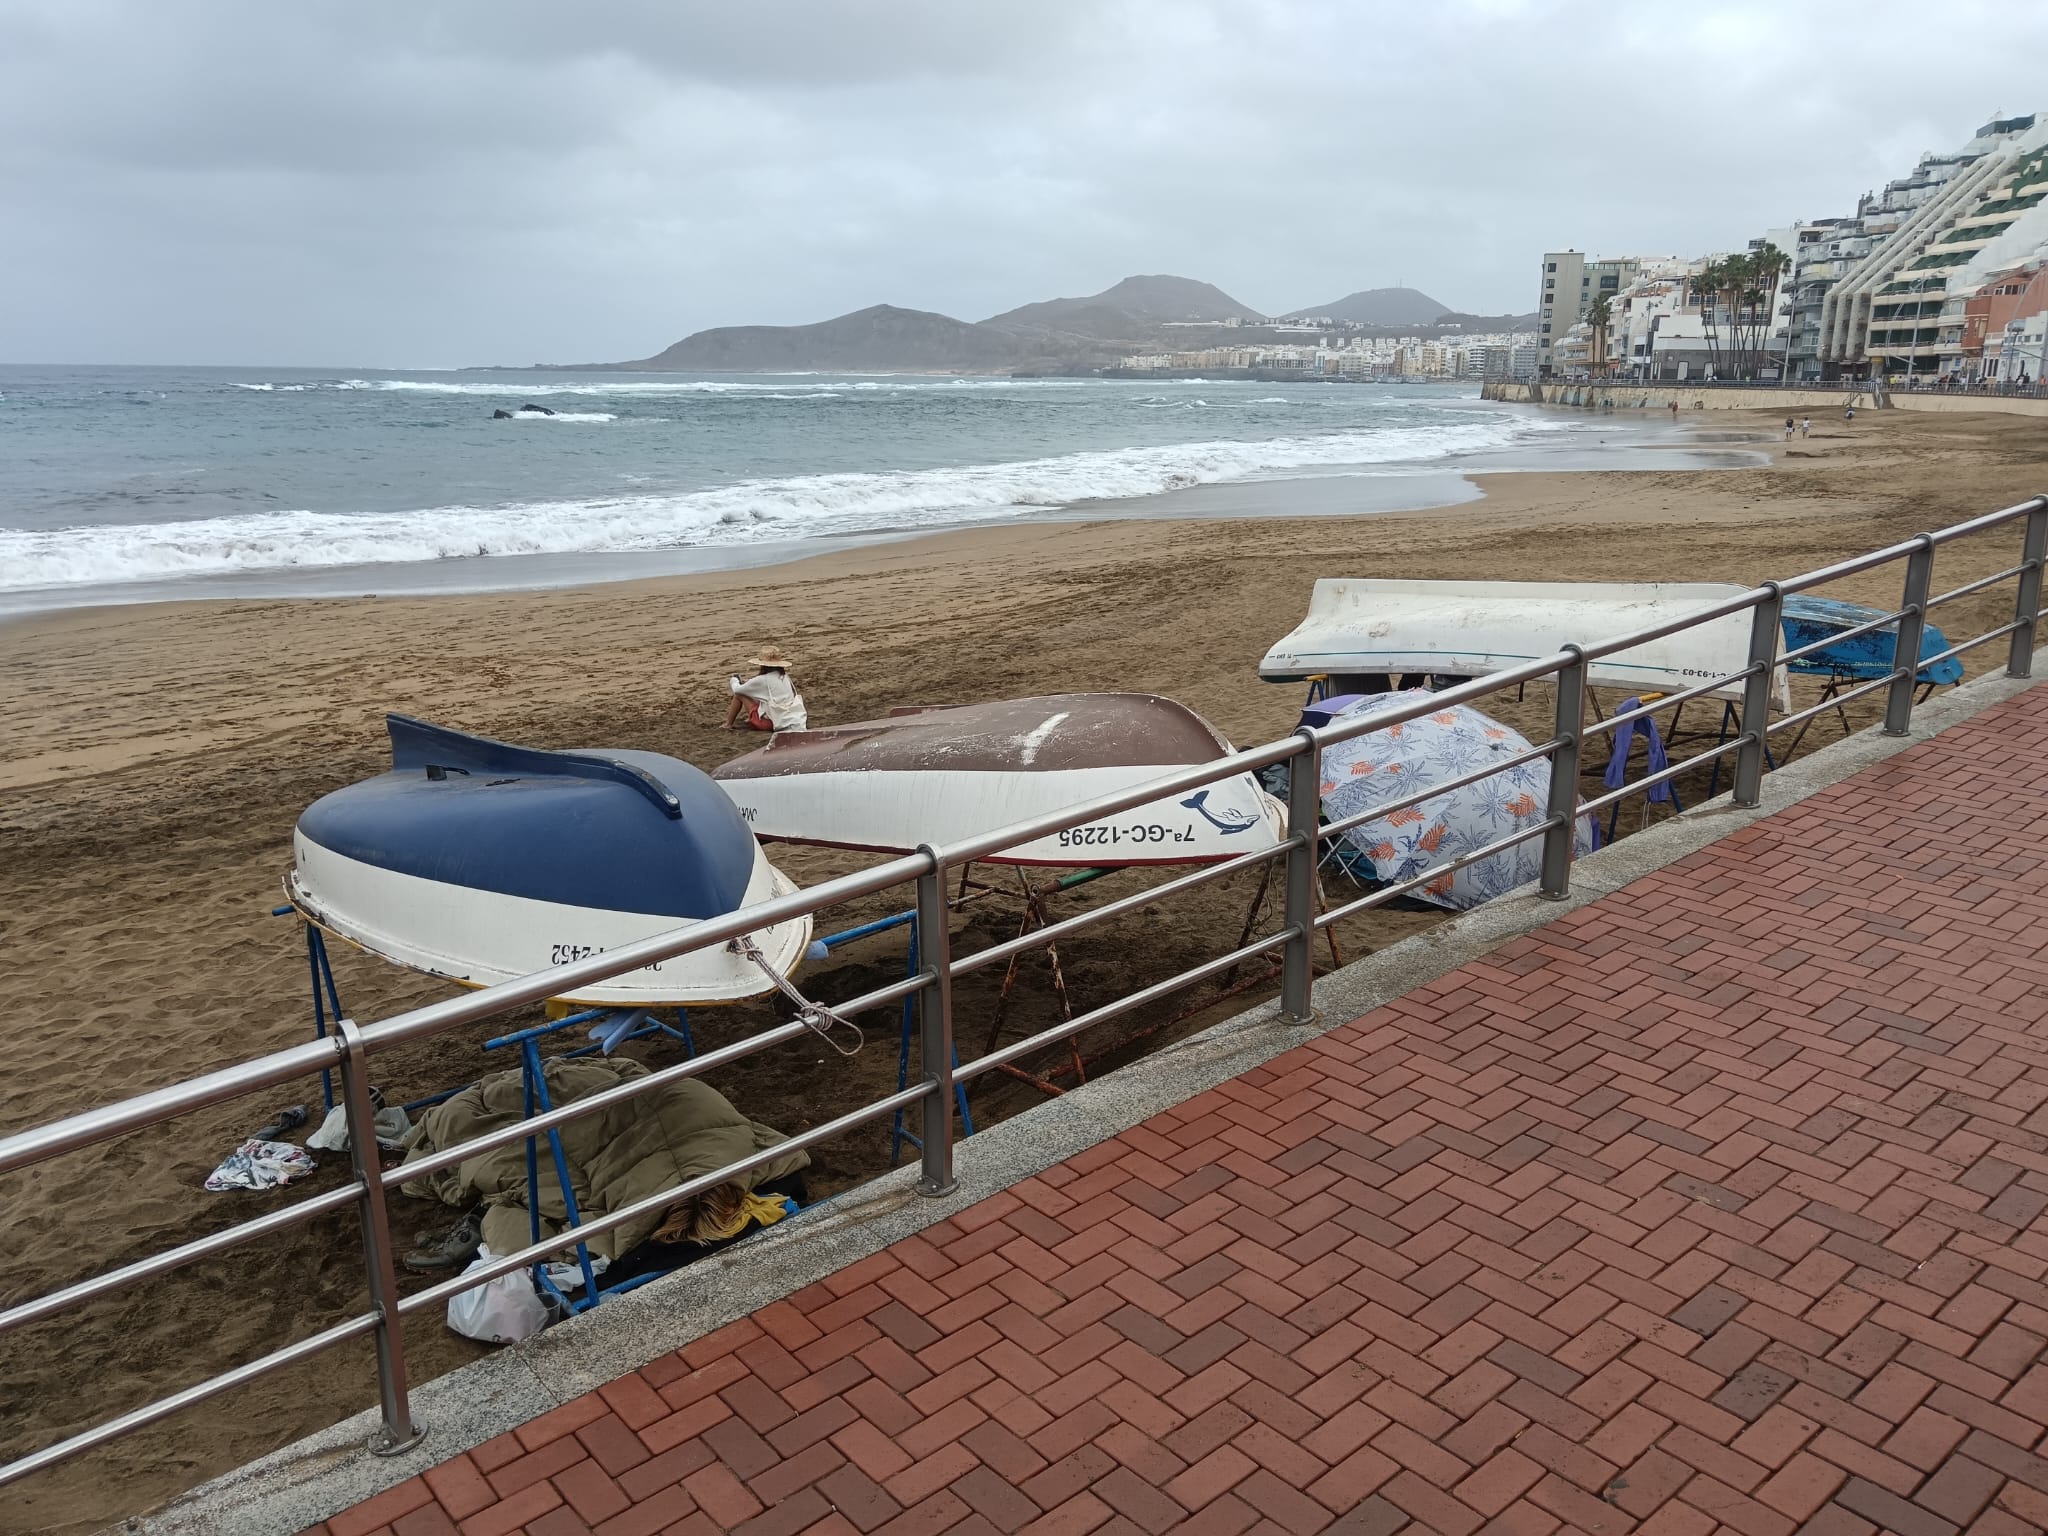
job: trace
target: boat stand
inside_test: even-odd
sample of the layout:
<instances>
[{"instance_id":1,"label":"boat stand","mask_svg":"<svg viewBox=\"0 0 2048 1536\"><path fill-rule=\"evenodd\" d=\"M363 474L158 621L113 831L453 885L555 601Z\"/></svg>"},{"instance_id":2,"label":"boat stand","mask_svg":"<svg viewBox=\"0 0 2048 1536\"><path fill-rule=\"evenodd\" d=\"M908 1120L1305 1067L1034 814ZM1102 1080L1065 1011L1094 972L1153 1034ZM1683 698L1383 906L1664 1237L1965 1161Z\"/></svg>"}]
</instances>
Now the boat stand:
<instances>
[{"instance_id":1,"label":"boat stand","mask_svg":"<svg viewBox=\"0 0 2048 1536\"><path fill-rule=\"evenodd\" d=\"M1857 680L1852 674L1830 673L1817 702L1822 705L1833 702L1848 684ZM1788 761L1797 750L1811 726L1821 715L1815 714L1804 721L1787 749ZM1854 729L1842 704L1835 701L1834 711L1840 722L1845 737L1853 734ZM1924 703L1938 684L1924 680L1919 685L1915 703Z\"/></svg>"},{"instance_id":2,"label":"boat stand","mask_svg":"<svg viewBox=\"0 0 2048 1536\"><path fill-rule=\"evenodd\" d=\"M1208 1010L1223 1000L1263 984L1280 974L1276 963L1238 980L1235 965L1220 975L1218 991L1190 1003L1168 1017L1121 1038L1111 1051L1123 1049ZM1051 897L1120 871L1116 867L1078 870L1034 888L1020 866L1016 874L1025 905L1017 937L1052 924L1049 906ZM1061 1097L1066 1091L1059 1081L1071 1077L1075 1087L1087 1081L1087 1070L1109 1052L1084 1057L1077 1036L1068 1037L1069 1060L1037 1075L1009 1062L998 1069L1049 1097ZM997 1049L1006 1021L1006 1009L1019 972L1020 955L1011 957L984 1046L984 1055ZM1072 1022L1073 1010L1056 941L1045 946L1062 1021ZM1248 909L1237 947L1249 944L1270 887L1272 864L1266 864ZM962 897L1002 892L1004 888L968 879L963 870ZM1334 929L1324 930L1334 967L1342 964ZM1327 910L1319 879L1315 891L1317 911Z\"/></svg>"}]
</instances>

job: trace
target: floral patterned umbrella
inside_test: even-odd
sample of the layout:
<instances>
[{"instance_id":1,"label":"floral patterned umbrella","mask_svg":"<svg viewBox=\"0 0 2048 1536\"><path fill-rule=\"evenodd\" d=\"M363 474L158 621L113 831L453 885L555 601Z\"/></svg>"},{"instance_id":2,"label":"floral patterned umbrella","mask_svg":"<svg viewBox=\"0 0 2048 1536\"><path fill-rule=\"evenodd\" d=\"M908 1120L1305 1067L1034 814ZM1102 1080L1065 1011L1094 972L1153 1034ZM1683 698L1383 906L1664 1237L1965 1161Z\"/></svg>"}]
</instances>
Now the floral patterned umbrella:
<instances>
[{"instance_id":1,"label":"floral patterned umbrella","mask_svg":"<svg viewBox=\"0 0 2048 1536\"><path fill-rule=\"evenodd\" d=\"M1340 819L1529 751L1531 744L1514 730L1467 706L1455 706L1324 748L1320 798L1327 819ZM1382 884L1402 882L1542 821L1549 800L1550 766L1539 758L1385 816L1364 822L1341 835ZM1410 893L1437 906L1463 911L1539 877L1543 839L1535 837L1423 884ZM1336 718L1347 721L1430 698L1425 689L1363 697ZM1585 854L1597 846L1592 817L1580 816L1575 829L1575 853Z\"/></svg>"}]
</instances>

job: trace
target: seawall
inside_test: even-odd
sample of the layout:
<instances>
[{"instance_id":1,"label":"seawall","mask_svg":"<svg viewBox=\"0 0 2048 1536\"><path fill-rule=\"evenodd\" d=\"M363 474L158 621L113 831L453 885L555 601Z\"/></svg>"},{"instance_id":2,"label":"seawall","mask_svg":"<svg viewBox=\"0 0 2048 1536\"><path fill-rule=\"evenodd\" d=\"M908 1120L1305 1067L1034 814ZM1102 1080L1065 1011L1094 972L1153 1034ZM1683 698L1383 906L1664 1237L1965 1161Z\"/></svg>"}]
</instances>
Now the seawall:
<instances>
[{"instance_id":1,"label":"seawall","mask_svg":"<svg viewBox=\"0 0 2048 1536\"><path fill-rule=\"evenodd\" d=\"M1867 410L1875 405L1869 391L1841 387L1804 389L1771 387L1739 388L1660 384L1491 381L1482 386L1483 399L1599 410L1611 401L1613 409L1667 411L1674 400L1682 413L1697 410L1781 410L1794 414L1838 411L1848 405ZM1924 412L2012 414L2048 418L2048 399L2024 396L1892 392L1888 397L1888 408Z\"/></svg>"}]
</instances>

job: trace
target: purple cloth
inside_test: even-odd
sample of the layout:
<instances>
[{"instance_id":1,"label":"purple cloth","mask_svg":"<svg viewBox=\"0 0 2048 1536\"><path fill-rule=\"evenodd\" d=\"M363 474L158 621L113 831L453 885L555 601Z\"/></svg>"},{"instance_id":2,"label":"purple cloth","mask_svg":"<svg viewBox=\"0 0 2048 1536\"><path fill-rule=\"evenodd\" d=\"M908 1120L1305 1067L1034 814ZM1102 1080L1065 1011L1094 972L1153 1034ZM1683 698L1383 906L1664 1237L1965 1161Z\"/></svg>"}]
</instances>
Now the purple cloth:
<instances>
[{"instance_id":1,"label":"purple cloth","mask_svg":"<svg viewBox=\"0 0 2048 1536\"><path fill-rule=\"evenodd\" d=\"M1653 775L1669 768L1668 755L1654 718L1647 715L1624 723L1614 731L1610 760L1604 776L1604 784L1609 790L1621 789L1626 781L1627 762L1635 734L1639 729L1645 734L1647 746L1646 773ZM1671 801L1674 795L1669 780L1651 785L1647 798L1652 801ZM1617 712L1625 714L1642 706L1639 696L1623 700Z\"/></svg>"}]
</instances>

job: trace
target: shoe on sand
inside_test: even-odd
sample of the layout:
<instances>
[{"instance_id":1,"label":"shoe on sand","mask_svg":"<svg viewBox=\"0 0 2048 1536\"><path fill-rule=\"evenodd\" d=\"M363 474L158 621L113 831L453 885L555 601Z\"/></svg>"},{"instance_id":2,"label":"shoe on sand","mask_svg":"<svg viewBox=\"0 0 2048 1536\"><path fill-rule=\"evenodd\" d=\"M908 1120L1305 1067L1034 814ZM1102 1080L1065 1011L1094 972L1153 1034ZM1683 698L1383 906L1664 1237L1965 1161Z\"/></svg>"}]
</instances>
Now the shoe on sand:
<instances>
[{"instance_id":1,"label":"shoe on sand","mask_svg":"<svg viewBox=\"0 0 2048 1536\"><path fill-rule=\"evenodd\" d=\"M418 1272L465 1268L475 1256L481 1244L480 1223L474 1215L466 1215L452 1228L441 1234L420 1234L421 1246L405 1256L403 1263L406 1270Z\"/></svg>"}]
</instances>

